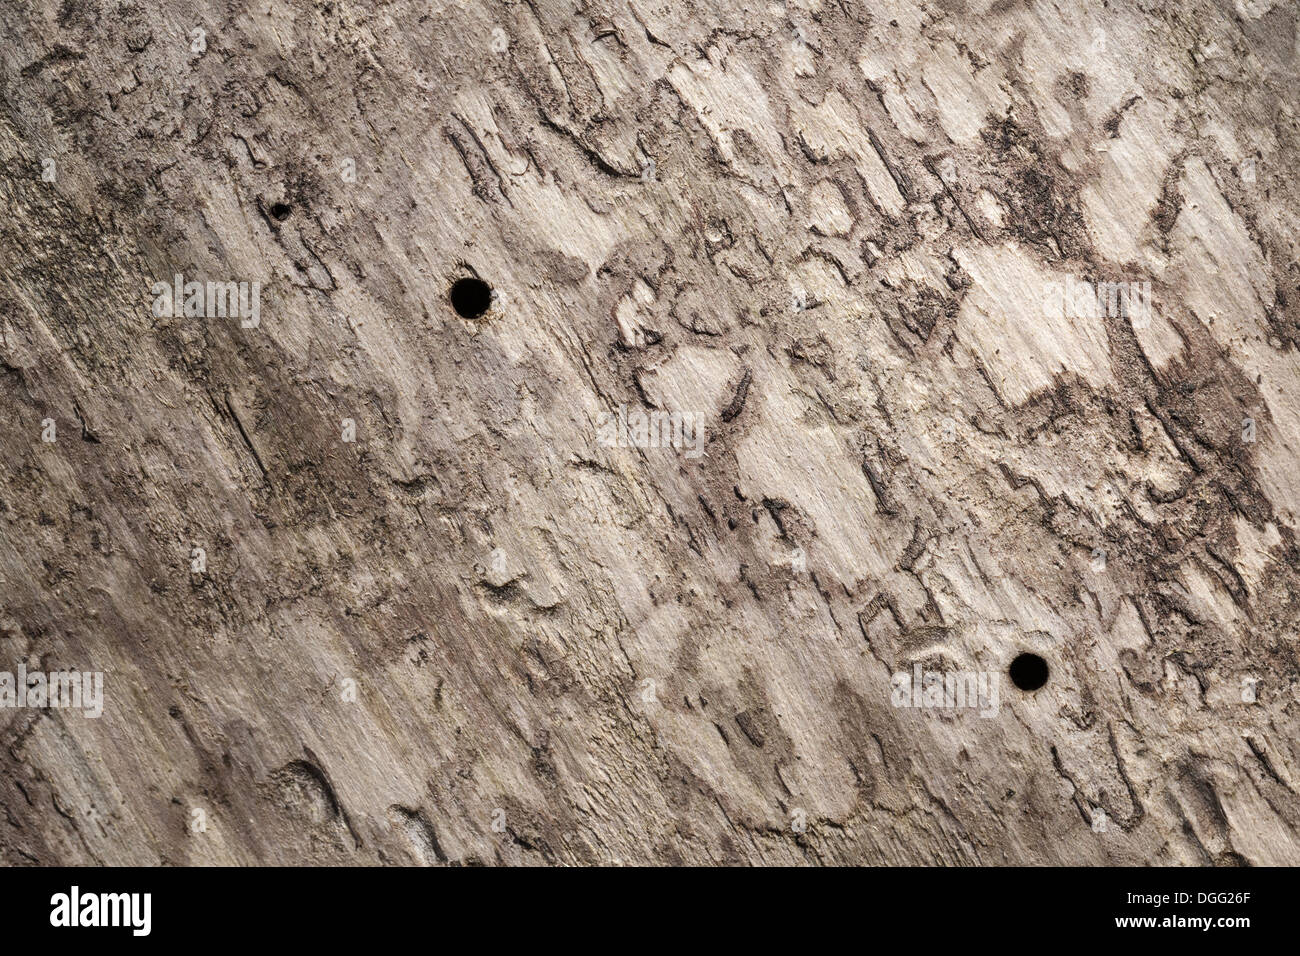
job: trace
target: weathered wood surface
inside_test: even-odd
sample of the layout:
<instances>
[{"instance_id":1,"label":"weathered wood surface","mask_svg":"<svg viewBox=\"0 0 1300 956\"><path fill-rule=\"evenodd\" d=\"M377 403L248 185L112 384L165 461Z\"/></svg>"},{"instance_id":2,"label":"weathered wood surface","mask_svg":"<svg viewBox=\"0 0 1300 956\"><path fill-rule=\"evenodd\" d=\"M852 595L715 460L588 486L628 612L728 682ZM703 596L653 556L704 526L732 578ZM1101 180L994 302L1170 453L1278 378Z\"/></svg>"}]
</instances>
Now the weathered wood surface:
<instances>
[{"instance_id":1,"label":"weathered wood surface","mask_svg":"<svg viewBox=\"0 0 1300 956\"><path fill-rule=\"evenodd\" d=\"M1296 863L1300 444L1300 266L1297 262L1297 6L1284 2L566 2L407 2L21 0L0 5L0 450L0 668L103 670L103 717L54 708L0 710L0 862L20 863ZM1034 694L1003 683L997 716L892 707L890 676L915 665L1001 672L1021 650L1047 658L1051 680ZM262 282L260 323L153 315L151 285L186 279ZM703 415L706 450L602 447L596 426L619 405ZM1044 288L1079 280L1151 282L1155 315L1054 316ZM474 273L499 294L482 320L462 320L447 304L450 281Z\"/></svg>"}]
</instances>

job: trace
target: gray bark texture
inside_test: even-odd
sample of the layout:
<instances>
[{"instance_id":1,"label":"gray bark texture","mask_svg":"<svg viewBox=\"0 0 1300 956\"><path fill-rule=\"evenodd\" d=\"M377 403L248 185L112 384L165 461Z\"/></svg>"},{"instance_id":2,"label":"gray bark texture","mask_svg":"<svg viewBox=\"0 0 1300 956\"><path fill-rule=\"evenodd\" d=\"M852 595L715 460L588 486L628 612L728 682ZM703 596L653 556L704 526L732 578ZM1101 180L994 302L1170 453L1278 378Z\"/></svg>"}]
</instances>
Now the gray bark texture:
<instances>
[{"instance_id":1,"label":"gray bark texture","mask_svg":"<svg viewBox=\"0 0 1300 956\"><path fill-rule=\"evenodd\" d=\"M47 702L0 708L0 862L7 864L1294 864L1299 862L1300 318L1297 4L1272 0L878 0L533 0L459 3L448 0L5 0L0 13L0 671L103 672L103 716ZM898 676L924 672L993 675L997 707L901 706ZM167 287L182 282L259 283L259 313L177 315ZM486 313L463 318L448 291L469 276L495 293ZM1021 690L1006 671L1025 652L1047 661L1046 685ZM640 439L635 422L652 412L680 428ZM1111 282L1150 295L1091 295Z\"/></svg>"}]
</instances>

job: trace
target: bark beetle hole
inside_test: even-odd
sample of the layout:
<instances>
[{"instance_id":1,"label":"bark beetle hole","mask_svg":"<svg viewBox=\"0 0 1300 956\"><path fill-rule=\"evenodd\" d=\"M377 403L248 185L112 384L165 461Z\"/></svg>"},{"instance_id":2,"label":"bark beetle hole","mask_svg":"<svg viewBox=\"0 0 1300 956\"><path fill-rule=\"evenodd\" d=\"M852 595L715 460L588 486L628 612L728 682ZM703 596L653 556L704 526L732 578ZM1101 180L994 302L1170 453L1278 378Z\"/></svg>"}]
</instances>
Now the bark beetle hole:
<instances>
[{"instance_id":1,"label":"bark beetle hole","mask_svg":"<svg viewBox=\"0 0 1300 956\"><path fill-rule=\"evenodd\" d=\"M460 316L467 319L475 319L483 315L491 305L492 297L491 289L487 283L478 278L461 278L453 284L450 291L451 304Z\"/></svg>"},{"instance_id":2,"label":"bark beetle hole","mask_svg":"<svg viewBox=\"0 0 1300 956\"><path fill-rule=\"evenodd\" d=\"M1030 653L1022 653L1015 658L1010 665L1008 673L1015 686L1024 691L1034 691L1044 686L1048 679L1049 671L1047 663L1041 656Z\"/></svg>"},{"instance_id":3,"label":"bark beetle hole","mask_svg":"<svg viewBox=\"0 0 1300 956\"><path fill-rule=\"evenodd\" d=\"M292 211L292 206L282 202L276 202L270 208L270 214L276 221L281 222L285 221L290 215Z\"/></svg>"}]
</instances>

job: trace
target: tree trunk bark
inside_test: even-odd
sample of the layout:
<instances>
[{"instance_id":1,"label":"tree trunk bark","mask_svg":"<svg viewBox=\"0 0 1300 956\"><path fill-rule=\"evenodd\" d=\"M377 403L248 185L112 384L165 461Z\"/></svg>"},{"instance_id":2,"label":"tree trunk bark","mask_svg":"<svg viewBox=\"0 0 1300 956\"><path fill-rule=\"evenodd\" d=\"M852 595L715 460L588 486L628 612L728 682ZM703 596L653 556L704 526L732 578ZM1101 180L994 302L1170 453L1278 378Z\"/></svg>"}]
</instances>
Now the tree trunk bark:
<instances>
[{"instance_id":1,"label":"tree trunk bark","mask_svg":"<svg viewBox=\"0 0 1300 956\"><path fill-rule=\"evenodd\" d=\"M1297 262L1297 7L1273 0L1146 2L526 2L178 1L38 0L0 5L0 188L7 212L0 224L0 668L1 862L8 864L499 863L1294 864L1300 861L1297 622L1300 617L1300 266ZM20 699L19 669L80 675L83 701Z\"/></svg>"}]
</instances>

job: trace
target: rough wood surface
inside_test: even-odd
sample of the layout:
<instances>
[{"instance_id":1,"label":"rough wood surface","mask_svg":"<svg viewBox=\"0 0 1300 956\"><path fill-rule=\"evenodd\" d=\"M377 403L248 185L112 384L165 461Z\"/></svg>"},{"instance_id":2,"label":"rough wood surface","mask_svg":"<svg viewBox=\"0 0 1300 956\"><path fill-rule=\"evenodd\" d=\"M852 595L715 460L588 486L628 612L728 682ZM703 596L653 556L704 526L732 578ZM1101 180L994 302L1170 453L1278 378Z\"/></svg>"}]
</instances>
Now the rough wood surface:
<instances>
[{"instance_id":1,"label":"rough wood surface","mask_svg":"<svg viewBox=\"0 0 1300 956\"><path fill-rule=\"evenodd\" d=\"M1300 266L1297 262L1297 6L1289 2L906 2L560 2L22 0L0 4L0 450L0 669L103 671L104 715L46 706L0 710L0 859L2 863L1054 863L1300 863L1297 622L1300 617ZM1001 674L1021 651L1044 657L1051 678L1034 693L1001 679L998 713L895 707L892 675L923 668ZM260 321L156 315L154 283L261 282ZM597 431L619 407L699 416L704 454L673 447L607 447ZM1051 309L1049 289L1070 282L1151 283L1152 313ZM477 275L498 295L481 319L461 319L447 300L453 279Z\"/></svg>"}]
</instances>

